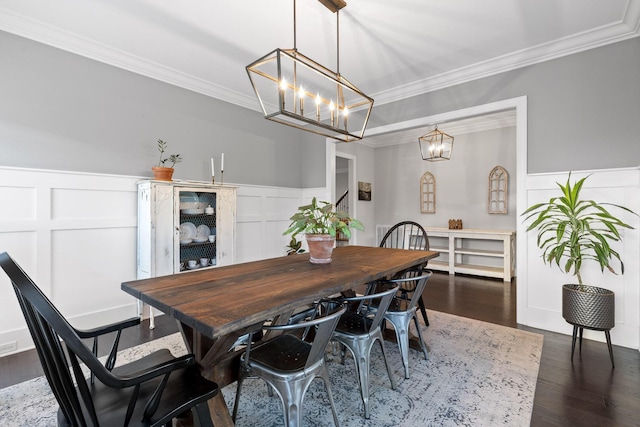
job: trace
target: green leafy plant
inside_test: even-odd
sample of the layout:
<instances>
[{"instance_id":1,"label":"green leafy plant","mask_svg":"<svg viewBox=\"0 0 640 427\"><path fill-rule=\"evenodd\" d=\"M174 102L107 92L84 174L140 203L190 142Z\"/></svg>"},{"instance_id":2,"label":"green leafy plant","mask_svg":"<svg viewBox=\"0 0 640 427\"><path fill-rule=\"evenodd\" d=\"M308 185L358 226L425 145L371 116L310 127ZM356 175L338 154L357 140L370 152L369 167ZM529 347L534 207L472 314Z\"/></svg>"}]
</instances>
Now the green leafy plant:
<instances>
[{"instance_id":1,"label":"green leafy plant","mask_svg":"<svg viewBox=\"0 0 640 427\"><path fill-rule=\"evenodd\" d=\"M334 211L331 203L323 201L319 201L314 197L311 204L300 206L295 214L290 218L292 222L289 227L283 234L292 234L294 238L297 234L328 234L335 237L337 232L341 232L345 237L350 238L351 234L350 229L364 230L364 227L360 221L349 217L347 213L342 211Z\"/></svg>"},{"instance_id":2,"label":"green leafy plant","mask_svg":"<svg viewBox=\"0 0 640 427\"><path fill-rule=\"evenodd\" d=\"M164 167L173 168L177 162L178 163L182 161L180 154L172 154L167 157L163 158L167 146L167 142L166 142L158 138L157 144L157 148L160 153L159 160L157 167ZM170 167L166 165L167 162L171 163Z\"/></svg>"},{"instance_id":3,"label":"green leafy plant","mask_svg":"<svg viewBox=\"0 0 640 427\"><path fill-rule=\"evenodd\" d=\"M543 250L544 263L554 263L563 271L577 277L578 283L582 288L583 282L580 272L583 262L589 260L597 262L603 272L605 268L617 275L611 264L612 259L620 261L620 272L624 273L624 265L618 252L611 248L611 242L621 241L620 228L634 229L611 214L604 206L614 207L638 215L626 207L609 203L601 203L591 200L581 200L580 193L587 176L570 185L571 172L565 185L557 183L562 193L562 197L552 197L548 203L535 204L523 212L522 216L526 216L525 222L534 218L527 231L537 229L537 246Z\"/></svg>"},{"instance_id":4,"label":"green leafy plant","mask_svg":"<svg viewBox=\"0 0 640 427\"><path fill-rule=\"evenodd\" d=\"M302 244L302 242L297 240L295 236L292 236L292 237L289 243L286 247L287 247L287 255L291 255L305 252L305 250L301 248Z\"/></svg>"}]
</instances>

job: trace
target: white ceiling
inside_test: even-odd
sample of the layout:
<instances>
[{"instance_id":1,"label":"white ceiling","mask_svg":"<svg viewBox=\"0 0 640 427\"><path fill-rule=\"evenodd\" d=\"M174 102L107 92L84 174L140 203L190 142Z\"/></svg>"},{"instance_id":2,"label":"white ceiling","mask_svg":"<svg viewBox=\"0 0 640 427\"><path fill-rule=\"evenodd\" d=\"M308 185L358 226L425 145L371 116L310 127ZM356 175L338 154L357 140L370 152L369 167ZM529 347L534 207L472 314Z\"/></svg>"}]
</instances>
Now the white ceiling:
<instances>
[{"instance_id":1,"label":"white ceiling","mask_svg":"<svg viewBox=\"0 0 640 427\"><path fill-rule=\"evenodd\" d=\"M376 105L630 38L640 35L640 0L347 0L348 6L340 11L340 73L375 100ZM53 1L3 0L0 4L0 29L257 111L258 107L244 67L274 49L293 47L293 0L59 0ZM336 16L315 0L297 0L297 48L302 53L334 70L336 66Z\"/></svg>"}]
</instances>

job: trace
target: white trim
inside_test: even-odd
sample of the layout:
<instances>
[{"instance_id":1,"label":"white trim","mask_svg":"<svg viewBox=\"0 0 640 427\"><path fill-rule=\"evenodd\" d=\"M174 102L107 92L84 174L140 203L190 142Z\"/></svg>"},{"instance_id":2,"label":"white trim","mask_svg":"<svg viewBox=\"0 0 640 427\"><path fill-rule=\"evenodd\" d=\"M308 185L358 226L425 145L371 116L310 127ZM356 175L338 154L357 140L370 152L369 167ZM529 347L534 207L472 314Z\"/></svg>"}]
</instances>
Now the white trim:
<instances>
[{"instance_id":1,"label":"white trim","mask_svg":"<svg viewBox=\"0 0 640 427\"><path fill-rule=\"evenodd\" d=\"M437 90L524 67L595 48L637 37L640 29L640 8L637 1L629 1L625 15L621 21L551 42L498 57L425 79L412 82L370 95L375 99L376 105L382 105ZM0 7L0 30L5 31L101 62L230 103L255 111L260 112L259 105L251 94L238 93L213 82L202 79L108 46Z\"/></svg>"}]
</instances>

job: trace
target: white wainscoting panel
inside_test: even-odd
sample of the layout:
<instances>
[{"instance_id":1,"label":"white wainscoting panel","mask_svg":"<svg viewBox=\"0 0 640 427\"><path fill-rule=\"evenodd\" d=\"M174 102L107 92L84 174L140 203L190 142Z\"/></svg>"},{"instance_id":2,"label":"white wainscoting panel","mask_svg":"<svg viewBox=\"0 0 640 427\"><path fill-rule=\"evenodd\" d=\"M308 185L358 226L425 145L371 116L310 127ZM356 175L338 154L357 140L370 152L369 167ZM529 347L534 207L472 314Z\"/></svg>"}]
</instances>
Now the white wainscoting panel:
<instances>
[{"instance_id":1,"label":"white wainscoting panel","mask_svg":"<svg viewBox=\"0 0 640 427\"><path fill-rule=\"evenodd\" d=\"M8 252L75 326L83 328L101 325L137 315L136 300L120 290L120 283L136 279L137 181L147 178L110 175L0 167L0 252ZM238 185L236 259L238 263L285 255L290 236L282 236L289 224L289 219L299 205L310 202L313 196L328 201L326 188L300 189ZM19 352L33 347L29 334L10 282L4 273L0 273L0 345L16 341Z\"/></svg>"},{"instance_id":2,"label":"white wainscoting panel","mask_svg":"<svg viewBox=\"0 0 640 427\"><path fill-rule=\"evenodd\" d=\"M73 324L82 328L103 324L135 315L135 301L120 290L120 282L135 279L136 181L140 178L94 174L11 168L0 168L0 197L3 201L0 210L0 252L8 252ZM32 343L11 285L3 272L0 276L0 343L17 342L18 351L31 347Z\"/></svg>"},{"instance_id":3,"label":"white wainscoting panel","mask_svg":"<svg viewBox=\"0 0 640 427\"><path fill-rule=\"evenodd\" d=\"M518 248L517 311L518 323L571 335L572 328L562 317L561 285L578 282L573 276L563 273L554 265L543 264L542 252L536 245L537 231L526 232L526 226L520 222L518 226ZM597 263L589 262L583 263L582 275L584 283L609 289L615 292L616 310L616 325L611 331L613 344L638 349L640 341L640 218L612 207L609 211L636 229L622 231L623 240L612 247L621 254L625 268L624 274L614 274L606 271L602 273ZM585 198L624 206L636 212L640 212L640 168L572 172L571 182L590 174L583 187L581 195ZM520 213L535 203L546 202L560 194L557 182L566 183L568 173L528 175L526 185L526 206L519 206ZM585 331L585 338L604 341L604 332ZM614 262L614 269L620 273L620 267Z\"/></svg>"},{"instance_id":4,"label":"white wainscoting panel","mask_svg":"<svg viewBox=\"0 0 640 427\"><path fill-rule=\"evenodd\" d=\"M274 187L239 185L237 196L237 253L237 263L246 262L286 255L286 246L292 237L283 234L290 224L289 218L297 211L298 206L309 202L315 196L324 200L327 194L326 188L301 189Z\"/></svg>"}]
</instances>

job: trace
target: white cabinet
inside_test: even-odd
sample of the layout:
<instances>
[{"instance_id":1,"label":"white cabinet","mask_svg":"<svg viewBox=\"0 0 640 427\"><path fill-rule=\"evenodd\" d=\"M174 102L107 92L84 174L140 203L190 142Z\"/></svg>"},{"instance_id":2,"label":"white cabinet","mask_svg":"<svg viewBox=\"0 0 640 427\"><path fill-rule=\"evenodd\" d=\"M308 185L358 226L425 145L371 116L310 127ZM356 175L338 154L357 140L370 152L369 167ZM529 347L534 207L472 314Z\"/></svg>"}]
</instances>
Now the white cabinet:
<instances>
[{"instance_id":1,"label":"white cabinet","mask_svg":"<svg viewBox=\"0 0 640 427\"><path fill-rule=\"evenodd\" d=\"M428 268L434 270L447 271L452 275L456 273L478 275L488 277L501 278L508 283L515 275L515 231L509 230L455 229L424 227L428 234L431 250L437 251L441 254L438 258L429 261Z\"/></svg>"},{"instance_id":2,"label":"white cabinet","mask_svg":"<svg viewBox=\"0 0 640 427\"><path fill-rule=\"evenodd\" d=\"M236 187L219 186L196 182L146 180L138 183L138 241L137 278L141 279L177 273L190 270L233 264L235 259L236 197ZM195 234L184 240L186 229L193 229ZM191 259L196 261L196 266L190 268L188 263ZM200 260L207 258L206 265L200 265ZM209 242L209 235L215 235L215 240ZM181 244L181 228L183 237Z\"/></svg>"},{"instance_id":3,"label":"white cabinet","mask_svg":"<svg viewBox=\"0 0 640 427\"><path fill-rule=\"evenodd\" d=\"M211 268L235 263L236 213L236 187L205 184L201 182L145 180L138 182L137 271L137 278L142 279L184 272L204 268ZM185 239L186 229L196 230L196 235ZM153 311L149 309L150 328L154 328ZM139 303L139 314L143 316L143 306ZM189 267L189 261L195 261L195 266ZM208 235L215 235L215 239L210 240ZM181 243L181 229L183 237Z\"/></svg>"}]
</instances>

